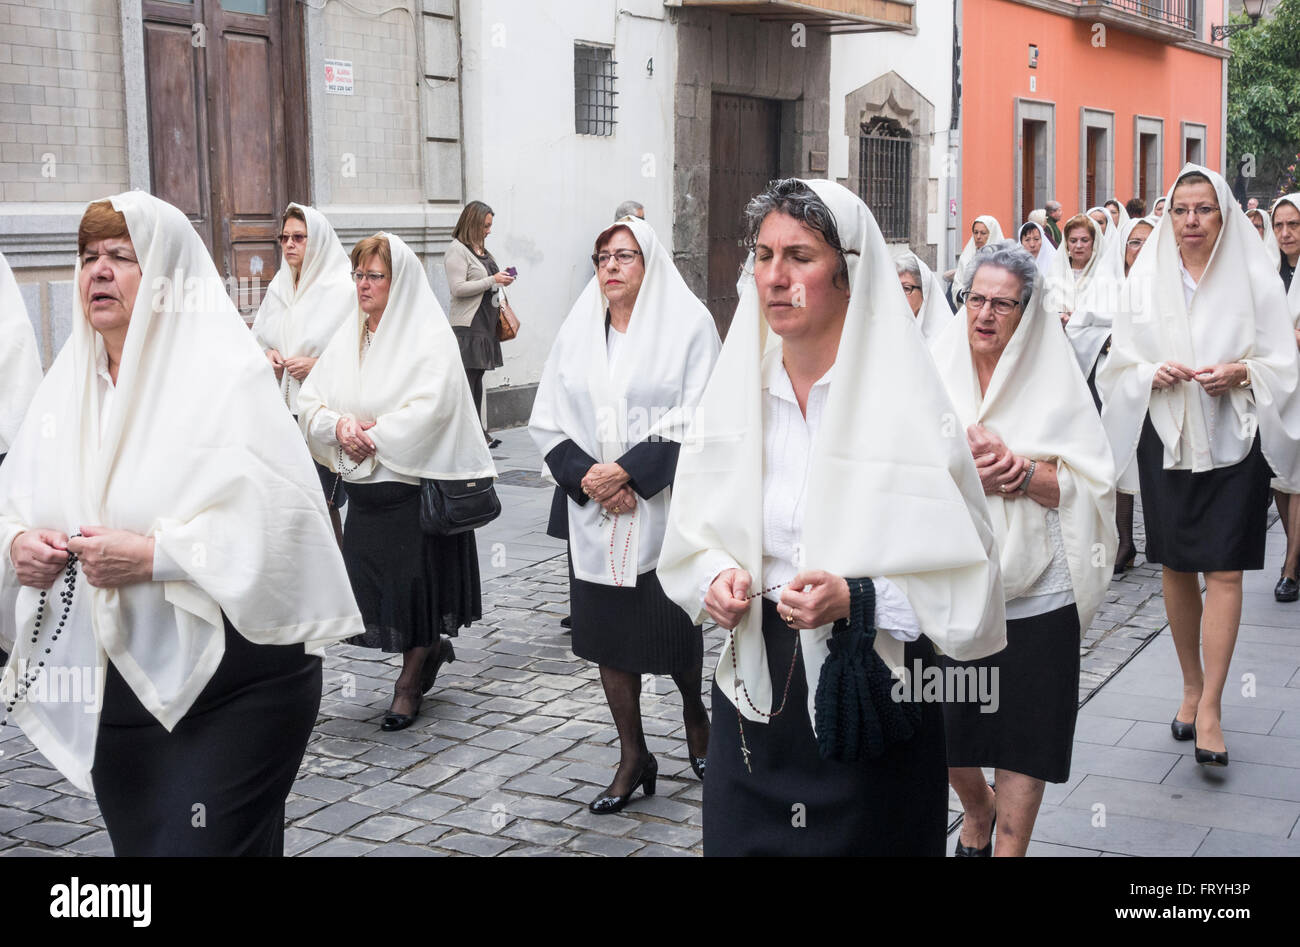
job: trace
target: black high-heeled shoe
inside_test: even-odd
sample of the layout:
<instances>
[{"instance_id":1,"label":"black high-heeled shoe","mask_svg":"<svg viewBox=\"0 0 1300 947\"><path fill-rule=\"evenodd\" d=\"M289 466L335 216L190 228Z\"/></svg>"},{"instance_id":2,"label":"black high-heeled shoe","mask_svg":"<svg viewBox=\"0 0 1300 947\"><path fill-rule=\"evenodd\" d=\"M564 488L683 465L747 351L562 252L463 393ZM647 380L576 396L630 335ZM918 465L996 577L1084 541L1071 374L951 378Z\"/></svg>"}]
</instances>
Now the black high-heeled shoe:
<instances>
[{"instance_id":1,"label":"black high-heeled shoe","mask_svg":"<svg viewBox=\"0 0 1300 947\"><path fill-rule=\"evenodd\" d=\"M603 794L589 804L589 810L594 814L611 814L621 811L630 800L639 784L647 797L654 795L657 775L657 759L651 754L626 794L613 794L612 785L606 788Z\"/></svg>"},{"instance_id":2,"label":"black high-heeled shoe","mask_svg":"<svg viewBox=\"0 0 1300 947\"><path fill-rule=\"evenodd\" d=\"M1134 565L1137 554L1136 546L1129 545L1126 549L1122 548L1118 550L1115 564L1113 570L1113 575L1118 576L1123 574Z\"/></svg>"},{"instance_id":3,"label":"black high-heeled shoe","mask_svg":"<svg viewBox=\"0 0 1300 947\"><path fill-rule=\"evenodd\" d=\"M455 654L450 638L441 638L437 648L431 648L421 669L420 685L421 693L426 693L432 688L442 665L455 662Z\"/></svg>"},{"instance_id":4,"label":"black high-heeled shoe","mask_svg":"<svg viewBox=\"0 0 1300 947\"><path fill-rule=\"evenodd\" d=\"M381 731L390 732L403 730L411 726L418 716L422 701L422 697L417 697L415 711L411 714L397 714L390 709L386 714L381 724Z\"/></svg>"},{"instance_id":5,"label":"black high-heeled shoe","mask_svg":"<svg viewBox=\"0 0 1300 947\"><path fill-rule=\"evenodd\" d=\"M994 830L996 826L996 811L991 821L989 839L988 843L981 848L970 847L962 844L959 833L954 851L954 857L991 857L993 852Z\"/></svg>"},{"instance_id":6,"label":"black high-heeled shoe","mask_svg":"<svg viewBox=\"0 0 1300 947\"><path fill-rule=\"evenodd\" d=\"M1196 734L1195 729L1195 719L1190 723L1179 721L1176 716L1171 723L1171 730L1174 739L1178 741L1185 741L1194 739Z\"/></svg>"},{"instance_id":7,"label":"black high-heeled shoe","mask_svg":"<svg viewBox=\"0 0 1300 947\"><path fill-rule=\"evenodd\" d=\"M1227 750L1221 752L1203 749L1198 746L1195 749L1195 762L1200 765L1220 767L1226 767L1229 763L1229 758Z\"/></svg>"}]
</instances>

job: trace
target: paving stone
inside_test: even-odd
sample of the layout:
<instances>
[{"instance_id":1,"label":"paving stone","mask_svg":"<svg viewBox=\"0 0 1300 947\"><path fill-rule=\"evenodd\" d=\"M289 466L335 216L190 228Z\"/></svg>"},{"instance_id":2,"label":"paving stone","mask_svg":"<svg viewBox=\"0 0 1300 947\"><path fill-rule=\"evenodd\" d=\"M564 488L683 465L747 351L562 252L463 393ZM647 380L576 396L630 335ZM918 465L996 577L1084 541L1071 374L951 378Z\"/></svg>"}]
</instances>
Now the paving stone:
<instances>
[{"instance_id":1,"label":"paving stone","mask_svg":"<svg viewBox=\"0 0 1300 947\"><path fill-rule=\"evenodd\" d=\"M515 840L467 833L458 833L438 839L438 847L469 855L488 856L497 856L515 844Z\"/></svg>"},{"instance_id":2,"label":"paving stone","mask_svg":"<svg viewBox=\"0 0 1300 947\"><path fill-rule=\"evenodd\" d=\"M562 845L577 834L575 830L529 820L514 821L502 829L500 835L535 844L558 847Z\"/></svg>"},{"instance_id":3,"label":"paving stone","mask_svg":"<svg viewBox=\"0 0 1300 947\"><path fill-rule=\"evenodd\" d=\"M19 827L38 820L40 816L33 812L14 808L0 807L0 833L7 835Z\"/></svg>"},{"instance_id":4,"label":"paving stone","mask_svg":"<svg viewBox=\"0 0 1300 947\"><path fill-rule=\"evenodd\" d=\"M607 857L626 857L644 847L644 843L635 839L617 838L591 833L583 833L570 843L569 847L574 850Z\"/></svg>"},{"instance_id":5,"label":"paving stone","mask_svg":"<svg viewBox=\"0 0 1300 947\"><path fill-rule=\"evenodd\" d=\"M291 821L305 817L329 804L323 801L304 796L286 800L285 813L286 820Z\"/></svg>"},{"instance_id":6,"label":"paving stone","mask_svg":"<svg viewBox=\"0 0 1300 947\"><path fill-rule=\"evenodd\" d=\"M343 799L355 792L355 787L340 779L332 779L320 776L312 775L297 780L293 786L293 792L332 803Z\"/></svg>"},{"instance_id":7,"label":"paving stone","mask_svg":"<svg viewBox=\"0 0 1300 947\"><path fill-rule=\"evenodd\" d=\"M350 801L382 810L394 808L419 794L421 790L417 787L393 782L367 789L353 796Z\"/></svg>"},{"instance_id":8,"label":"paving stone","mask_svg":"<svg viewBox=\"0 0 1300 947\"><path fill-rule=\"evenodd\" d=\"M1285 838L1300 818L1300 804L1235 794L1229 806L1221 793L1200 789L1160 785L1090 774L1062 805L1066 807L1090 809L1097 801L1105 804L1109 813L1116 815L1130 815L1170 823L1182 823L1206 828L1218 827ZM1107 850L1120 851L1115 846Z\"/></svg>"},{"instance_id":9,"label":"paving stone","mask_svg":"<svg viewBox=\"0 0 1300 947\"><path fill-rule=\"evenodd\" d=\"M1245 857L1249 858L1272 857L1300 857L1300 838L1283 839L1216 828L1210 831L1202 844L1195 853L1197 857Z\"/></svg>"},{"instance_id":10,"label":"paving stone","mask_svg":"<svg viewBox=\"0 0 1300 947\"><path fill-rule=\"evenodd\" d=\"M501 786L508 778L484 772L466 772L438 786L439 792L448 794L464 796L475 798Z\"/></svg>"},{"instance_id":11,"label":"paving stone","mask_svg":"<svg viewBox=\"0 0 1300 947\"><path fill-rule=\"evenodd\" d=\"M327 833L294 826L287 829L285 833L285 856L295 856L301 854L313 847L329 840L331 836Z\"/></svg>"},{"instance_id":12,"label":"paving stone","mask_svg":"<svg viewBox=\"0 0 1300 947\"><path fill-rule=\"evenodd\" d=\"M362 856L379 847L373 843L354 839L338 838L333 838L313 848L305 853L305 857L342 857L346 858Z\"/></svg>"},{"instance_id":13,"label":"paving stone","mask_svg":"<svg viewBox=\"0 0 1300 947\"><path fill-rule=\"evenodd\" d=\"M408 844L404 842L393 842L381 846L366 853L364 857L440 857L439 853L425 846Z\"/></svg>"},{"instance_id":14,"label":"paving stone","mask_svg":"<svg viewBox=\"0 0 1300 947\"><path fill-rule=\"evenodd\" d=\"M483 771L499 776L512 777L527 771L538 763L533 757L522 756L512 753L503 753L498 756L479 764L477 768Z\"/></svg>"},{"instance_id":15,"label":"paving stone","mask_svg":"<svg viewBox=\"0 0 1300 947\"><path fill-rule=\"evenodd\" d=\"M699 830L676 825L653 822L648 822L640 825L630 833L631 837L649 842L653 842L684 849L701 845L702 836Z\"/></svg>"},{"instance_id":16,"label":"paving stone","mask_svg":"<svg viewBox=\"0 0 1300 947\"><path fill-rule=\"evenodd\" d=\"M435 821L445 814L458 808L464 804L461 800L433 793L424 793L405 802L396 807L394 811L409 817L426 821Z\"/></svg>"},{"instance_id":17,"label":"paving stone","mask_svg":"<svg viewBox=\"0 0 1300 947\"><path fill-rule=\"evenodd\" d=\"M113 857L113 848L106 831L100 830L85 836L65 847L70 853L94 857Z\"/></svg>"},{"instance_id":18,"label":"paving stone","mask_svg":"<svg viewBox=\"0 0 1300 947\"><path fill-rule=\"evenodd\" d=\"M429 763L394 777L394 782L407 783L425 788L430 788L450 778L460 771L458 768L434 763Z\"/></svg>"},{"instance_id":19,"label":"paving stone","mask_svg":"<svg viewBox=\"0 0 1300 947\"><path fill-rule=\"evenodd\" d=\"M348 835L379 842L389 842L405 834L421 827L422 823L412 819L391 815L381 815L369 819L359 825L354 826L348 830Z\"/></svg>"},{"instance_id":20,"label":"paving stone","mask_svg":"<svg viewBox=\"0 0 1300 947\"><path fill-rule=\"evenodd\" d=\"M378 814L378 809L346 801L334 803L304 819L299 823L302 827L315 829L333 834L341 834L368 817Z\"/></svg>"},{"instance_id":21,"label":"paving stone","mask_svg":"<svg viewBox=\"0 0 1300 947\"><path fill-rule=\"evenodd\" d=\"M94 831L93 827L88 825L48 820L44 820L16 828L10 833L15 837L57 848L62 847Z\"/></svg>"}]
</instances>

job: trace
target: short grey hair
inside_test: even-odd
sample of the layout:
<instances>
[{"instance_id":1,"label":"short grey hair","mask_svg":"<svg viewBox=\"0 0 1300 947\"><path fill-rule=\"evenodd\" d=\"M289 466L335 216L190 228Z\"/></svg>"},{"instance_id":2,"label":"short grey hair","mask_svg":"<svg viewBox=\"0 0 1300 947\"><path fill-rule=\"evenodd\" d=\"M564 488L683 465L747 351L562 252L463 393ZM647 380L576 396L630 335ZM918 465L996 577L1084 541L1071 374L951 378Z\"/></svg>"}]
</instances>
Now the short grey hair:
<instances>
[{"instance_id":1,"label":"short grey hair","mask_svg":"<svg viewBox=\"0 0 1300 947\"><path fill-rule=\"evenodd\" d=\"M644 217L644 209L643 205L635 201L628 200L617 206L614 219L617 221L625 217L631 216Z\"/></svg>"},{"instance_id":2,"label":"short grey hair","mask_svg":"<svg viewBox=\"0 0 1300 947\"><path fill-rule=\"evenodd\" d=\"M897 272L900 276L905 275L912 276L919 285L922 279L917 259L911 252L901 254L896 258L895 263Z\"/></svg>"},{"instance_id":3,"label":"short grey hair","mask_svg":"<svg viewBox=\"0 0 1300 947\"><path fill-rule=\"evenodd\" d=\"M1018 278L1022 283L1021 300L1022 315L1028 308L1038 271L1035 259L1017 241L1004 240L996 243L989 243L976 254L974 268L971 275L971 284L981 268L989 266L1005 270Z\"/></svg>"},{"instance_id":4,"label":"short grey hair","mask_svg":"<svg viewBox=\"0 0 1300 947\"><path fill-rule=\"evenodd\" d=\"M1044 209L1050 213L1060 209L1062 205L1057 201L1054 200L1045 202Z\"/></svg>"}]
</instances>

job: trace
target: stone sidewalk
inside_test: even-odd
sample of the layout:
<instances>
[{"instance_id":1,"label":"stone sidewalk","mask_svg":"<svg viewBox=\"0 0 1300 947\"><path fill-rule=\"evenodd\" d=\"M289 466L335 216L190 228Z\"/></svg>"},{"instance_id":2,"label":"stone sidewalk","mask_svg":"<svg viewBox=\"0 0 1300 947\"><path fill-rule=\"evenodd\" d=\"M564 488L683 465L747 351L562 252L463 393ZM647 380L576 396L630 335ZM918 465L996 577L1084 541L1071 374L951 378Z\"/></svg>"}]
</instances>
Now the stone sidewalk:
<instances>
[{"instance_id":1,"label":"stone sidewalk","mask_svg":"<svg viewBox=\"0 0 1300 947\"><path fill-rule=\"evenodd\" d=\"M702 787L688 768L679 698L669 678L645 676L642 701L648 743L660 762L657 795L634 800L620 815L592 816L585 806L609 783L619 752L596 668L573 656L559 619L567 613L567 569L563 545L544 534L551 492L536 474L540 462L524 429L503 432L497 458L504 515L477 535L483 581L484 619L455 640L457 660L444 668L414 727L388 734L377 729L390 700L399 659L352 647L337 647L326 660L325 691L317 726L288 805L287 852L294 855L699 855ZM1081 715L1071 782L1050 788L1031 854L1162 853L1261 845L1260 854L1294 847L1300 780L1281 785L1278 759L1300 766L1300 652L1291 611L1254 602L1273 565L1253 585L1237 663L1256 670L1261 695L1225 722L1252 735L1227 734L1234 762L1215 788L1195 786L1205 776L1186 765L1190 748L1168 741L1167 720L1176 706L1177 680L1164 623L1158 571L1140 563L1115 584L1082 645ZM0 855L111 854L96 806L54 772L14 727L0 728ZM706 673L715 661L724 636L711 625L705 631ZM1086 831L1096 800L1110 806L1109 829ZM1174 792L1196 803L1174 807L1157 794ZM1162 720L1168 745L1157 745Z\"/></svg>"}]
</instances>

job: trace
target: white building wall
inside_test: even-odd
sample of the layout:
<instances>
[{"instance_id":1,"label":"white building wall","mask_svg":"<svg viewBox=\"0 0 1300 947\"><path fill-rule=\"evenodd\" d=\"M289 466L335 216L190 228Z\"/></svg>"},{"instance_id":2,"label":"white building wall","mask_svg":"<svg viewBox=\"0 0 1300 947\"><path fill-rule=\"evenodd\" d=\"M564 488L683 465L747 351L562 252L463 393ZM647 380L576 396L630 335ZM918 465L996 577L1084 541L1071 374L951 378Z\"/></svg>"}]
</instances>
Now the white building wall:
<instances>
[{"instance_id":1,"label":"white building wall","mask_svg":"<svg viewBox=\"0 0 1300 947\"><path fill-rule=\"evenodd\" d=\"M958 135L949 132L952 112L952 85L953 3L949 0L928 0L915 6L916 35L889 32L835 35L832 40L831 64L829 174L832 179L843 179L849 172L849 149L859 145L845 134L845 95L892 71L912 86L935 107L929 178L937 178L937 193L928 194L929 180L912 182L929 203L928 227L923 242L937 245L940 263L952 255L948 246L950 221L949 202L959 180L959 169L950 157L949 137L955 145Z\"/></svg>"},{"instance_id":2,"label":"white building wall","mask_svg":"<svg viewBox=\"0 0 1300 947\"><path fill-rule=\"evenodd\" d=\"M466 200L482 199L495 210L494 227L487 244L502 267L516 266L520 276L508 293L523 326L517 339L503 346L505 365L487 375L485 387L535 385L560 325L594 271L590 259L595 235L612 221L615 207L625 200L639 200L661 241L671 250L675 32L658 0L571 0L562 4L525 0L461 1ZM617 125L610 137L580 136L575 133L573 45L580 41L613 46L616 63Z\"/></svg>"}]
</instances>

